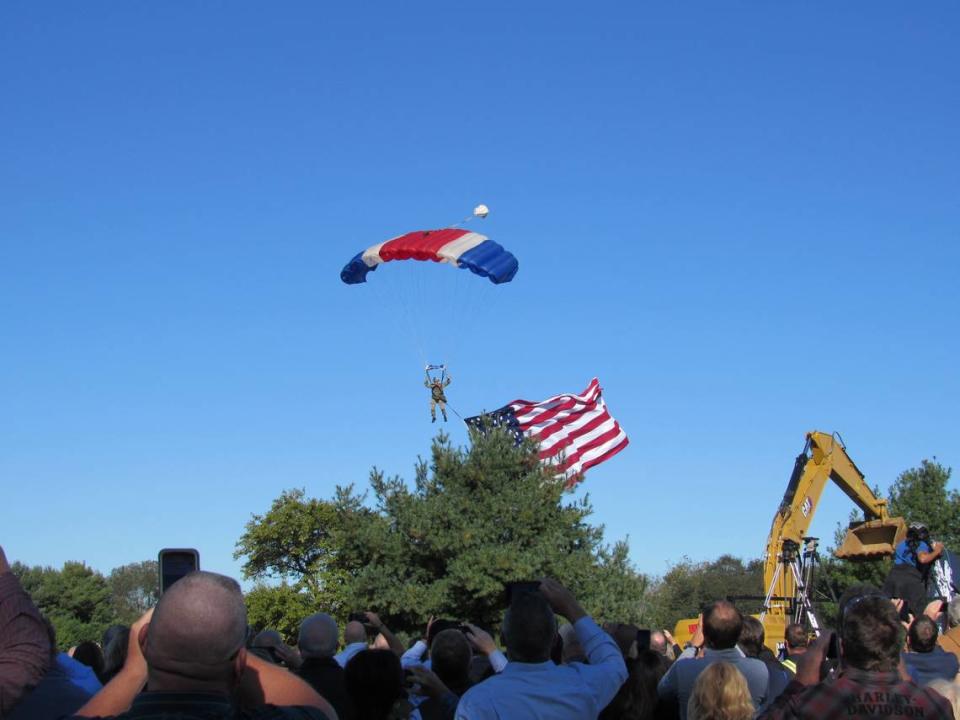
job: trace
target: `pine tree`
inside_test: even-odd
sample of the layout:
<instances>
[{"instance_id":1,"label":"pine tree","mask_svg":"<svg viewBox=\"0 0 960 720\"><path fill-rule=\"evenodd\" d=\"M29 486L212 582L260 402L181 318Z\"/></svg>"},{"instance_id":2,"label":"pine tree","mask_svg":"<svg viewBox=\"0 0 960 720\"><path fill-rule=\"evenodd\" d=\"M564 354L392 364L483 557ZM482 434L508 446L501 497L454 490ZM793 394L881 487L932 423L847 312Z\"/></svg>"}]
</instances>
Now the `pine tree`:
<instances>
[{"instance_id":1,"label":"pine tree","mask_svg":"<svg viewBox=\"0 0 960 720\"><path fill-rule=\"evenodd\" d=\"M562 483L540 464L533 444L515 445L512 435L499 431L474 435L470 448L454 448L443 434L434 440L429 461L418 460L412 485L397 477L388 478L376 468L370 474L370 496L356 493L353 487L339 488L331 501L308 500L301 494L284 493L265 516L255 516L238 544L237 554L249 558L245 568L251 577L263 577L269 572L289 580L296 589L313 593L315 610L324 610L343 618L352 611L374 610L396 630L420 633L430 616L447 617L494 627L502 617L504 584L554 575L580 595L586 607L618 614L610 620L639 621L646 580L629 565L625 543L611 549L602 545L602 530L587 523L591 510L588 499L570 501ZM323 535L318 535L318 513L306 512L318 502L326 506ZM303 583L301 573L313 576L319 582Z\"/></svg>"}]
</instances>

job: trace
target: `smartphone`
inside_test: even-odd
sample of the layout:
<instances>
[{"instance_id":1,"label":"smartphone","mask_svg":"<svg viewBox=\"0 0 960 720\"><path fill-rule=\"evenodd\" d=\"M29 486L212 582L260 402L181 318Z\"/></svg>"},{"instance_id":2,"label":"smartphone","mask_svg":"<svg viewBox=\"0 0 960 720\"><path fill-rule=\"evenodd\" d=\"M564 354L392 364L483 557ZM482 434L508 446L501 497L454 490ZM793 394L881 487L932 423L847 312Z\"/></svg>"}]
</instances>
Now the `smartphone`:
<instances>
[{"instance_id":1,"label":"smartphone","mask_svg":"<svg viewBox=\"0 0 960 720\"><path fill-rule=\"evenodd\" d=\"M186 575L200 569L199 554L196 549L174 548L166 548L159 551L158 557L160 592L162 594L177 581Z\"/></svg>"},{"instance_id":2,"label":"smartphone","mask_svg":"<svg viewBox=\"0 0 960 720\"><path fill-rule=\"evenodd\" d=\"M514 599L518 596L526 593L539 592L540 581L521 581L506 583L505 588L505 603L507 606L511 605Z\"/></svg>"},{"instance_id":3,"label":"smartphone","mask_svg":"<svg viewBox=\"0 0 960 720\"><path fill-rule=\"evenodd\" d=\"M637 632L637 652L643 652L650 649L650 645L651 633L651 629L639 629Z\"/></svg>"}]
</instances>

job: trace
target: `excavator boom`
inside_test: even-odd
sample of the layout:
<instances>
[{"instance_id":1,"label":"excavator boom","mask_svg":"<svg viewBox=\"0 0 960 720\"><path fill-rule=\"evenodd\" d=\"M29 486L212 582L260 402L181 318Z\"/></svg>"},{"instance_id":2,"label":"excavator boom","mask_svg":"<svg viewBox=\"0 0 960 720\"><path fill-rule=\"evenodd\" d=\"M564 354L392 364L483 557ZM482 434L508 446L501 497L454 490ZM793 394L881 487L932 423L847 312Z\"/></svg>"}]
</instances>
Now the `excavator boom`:
<instances>
[{"instance_id":1,"label":"excavator boom","mask_svg":"<svg viewBox=\"0 0 960 720\"><path fill-rule=\"evenodd\" d=\"M766 590L765 608L761 615L766 631L766 644L773 649L782 641L785 627L806 611L816 631L816 622L812 612L809 583L813 575L803 569L816 558L816 539L807 536L819 501L827 482L832 481L864 512L865 521L852 526L835 555L846 560L870 560L892 555L896 546L906 535L906 525L902 518L889 518L886 501L876 496L867 484L863 474L851 459L838 435L814 431L807 433L804 449L797 458L785 492L773 520L764 555L764 586ZM675 636L680 643L695 629L696 620L682 620L677 623Z\"/></svg>"}]
</instances>

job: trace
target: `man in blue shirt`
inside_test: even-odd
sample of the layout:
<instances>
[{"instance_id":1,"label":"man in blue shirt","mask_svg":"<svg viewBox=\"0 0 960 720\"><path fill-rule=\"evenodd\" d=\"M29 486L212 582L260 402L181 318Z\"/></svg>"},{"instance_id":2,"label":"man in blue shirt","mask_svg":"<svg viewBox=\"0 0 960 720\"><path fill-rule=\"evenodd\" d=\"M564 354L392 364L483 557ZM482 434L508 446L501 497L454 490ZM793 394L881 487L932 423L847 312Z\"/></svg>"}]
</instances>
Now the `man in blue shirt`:
<instances>
[{"instance_id":1,"label":"man in blue shirt","mask_svg":"<svg viewBox=\"0 0 960 720\"><path fill-rule=\"evenodd\" d=\"M627 669L618 646L586 613L570 591L553 579L543 579L537 592L521 593L514 600L504 617L503 634L510 662L501 673L471 688L462 697L456 711L456 720L507 720L512 718L538 720L577 720L595 718L614 697L627 676ZM555 665L549 658L557 630L554 612L566 617L573 626L590 664Z\"/></svg>"},{"instance_id":2,"label":"man in blue shirt","mask_svg":"<svg viewBox=\"0 0 960 720\"><path fill-rule=\"evenodd\" d=\"M900 598L904 600L904 608L900 618L906 621L908 614L918 618L924 612L927 602L926 577L929 565L943 554L943 543L931 541L927 528L919 523L912 523L908 529L906 539L896 546L894 563L884 583L883 592L893 598Z\"/></svg>"},{"instance_id":3,"label":"man in blue shirt","mask_svg":"<svg viewBox=\"0 0 960 720\"><path fill-rule=\"evenodd\" d=\"M368 648L366 629L363 624L357 621L349 621L344 630L344 642L345 646L342 651L334 656L335 661L342 667L345 667L349 660L358 653Z\"/></svg>"},{"instance_id":4,"label":"man in blue shirt","mask_svg":"<svg viewBox=\"0 0 960 720\"><path fill-rule=\"evenodd\" d=\"M688 703L696 679L705 668L714 662L725 661L734 665L746 679L755 708L760 709L768 699L769 673L767 666L759 659L748 657L736 646L742 631L743 621L739 610L729 602L719 601L712 604L703 615L702 630L705 648L697 648L689 655L684 654L670 668L658 684L658 694L664 701L677 703L681 720L686 720ZM704 650L702 657L694 657L700 650Z\"/></svg>"},{"instance_id":5,"label":"man in blue shirt","mask_svg":"<svg viewBox=\"0 0 960 720\"><path fill-rule=\"evenodd\" d=\"M908 652L903 653L903 659L910 677L919 685L927 685L930 681L939 678L952 682L960 669L957 657L952 653L944 651L937 643L939 632L936 622L925 616L920 616L910 626L907 637Z\"/></svg>"}]
</instances>

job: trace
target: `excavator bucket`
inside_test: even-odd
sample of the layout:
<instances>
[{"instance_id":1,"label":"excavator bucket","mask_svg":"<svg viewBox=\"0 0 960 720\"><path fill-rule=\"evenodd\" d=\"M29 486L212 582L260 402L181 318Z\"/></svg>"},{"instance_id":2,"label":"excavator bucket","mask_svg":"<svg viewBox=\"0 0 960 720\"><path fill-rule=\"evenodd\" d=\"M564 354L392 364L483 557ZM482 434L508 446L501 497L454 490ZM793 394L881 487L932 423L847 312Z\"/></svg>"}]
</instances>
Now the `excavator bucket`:
<instances>
[{"instance_id":1,"label":"excavator bucket","mask_svg":"<svg viewBox=\"0 0 960 720\"><path fill-rule=\"evenodd\" d=\"M906 522L901 518L889 518L885 520L877 520L869 521L850 527L842 544L834 553L838 558L856 561L876 560L893 554L896 546L906 537Z\"/></svg>"}]
</instances>

